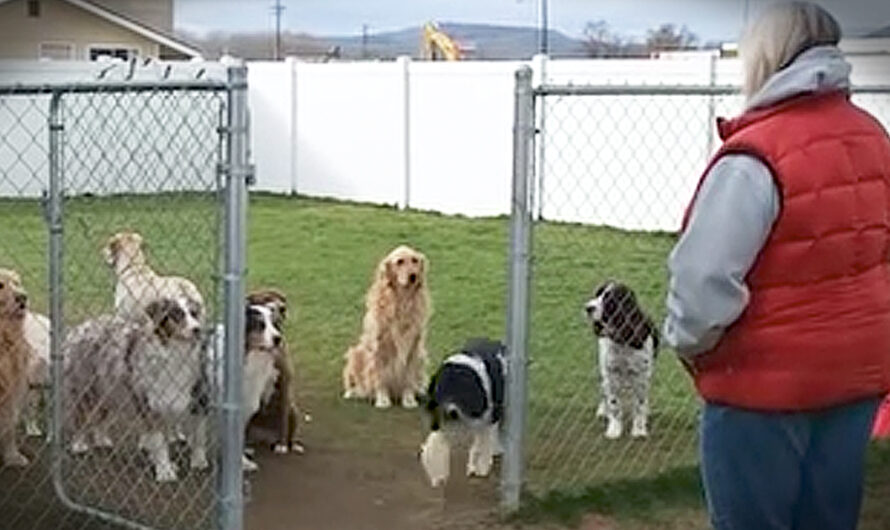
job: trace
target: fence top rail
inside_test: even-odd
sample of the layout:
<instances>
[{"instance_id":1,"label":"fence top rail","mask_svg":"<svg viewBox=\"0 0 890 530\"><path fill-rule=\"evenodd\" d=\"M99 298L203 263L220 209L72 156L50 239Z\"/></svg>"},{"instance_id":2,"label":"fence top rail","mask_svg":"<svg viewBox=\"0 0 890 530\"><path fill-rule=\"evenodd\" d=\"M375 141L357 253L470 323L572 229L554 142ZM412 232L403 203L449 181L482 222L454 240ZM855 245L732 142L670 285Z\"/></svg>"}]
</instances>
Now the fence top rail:
<instances>
[{"instance_id":1,"label":"fence top rail","mask_svg":"<svg viewBox=\"0 0 890 530\"><path fill-rule=\"evenodd\" d=\"M712 96L741 95L740 88L734 85L583 85L560 85L547 84L538 86L534 90L536 96L696 96ZM890 85L863 85L852 87L853 94L884 93L890 94Z\"/></svg>"},{"instance_id":2,"label":"fence top rail","mask_svg":"<svg viewBox=\"0 0 890 530\"><path fill-rule=\"evenodd\" d=\"M108 93L141 92L208 91L224 91L231 88L237 88L227 82L214 80L184 80L180 81L126 81L104 82L88 82L57 84L0 84L0 96L19 95L47 95L69 93Z\"/></svg>"}]
</instances>

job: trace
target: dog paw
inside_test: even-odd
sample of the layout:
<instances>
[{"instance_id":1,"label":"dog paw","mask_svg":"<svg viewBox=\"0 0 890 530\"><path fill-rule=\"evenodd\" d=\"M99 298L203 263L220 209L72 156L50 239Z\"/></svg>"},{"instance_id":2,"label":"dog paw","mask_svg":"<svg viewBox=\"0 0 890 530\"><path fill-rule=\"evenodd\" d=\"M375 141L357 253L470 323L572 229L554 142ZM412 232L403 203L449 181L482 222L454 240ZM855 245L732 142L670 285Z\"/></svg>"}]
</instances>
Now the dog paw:
<instances>
[{"instance_id":1,"label":"dog paw","mask_svg":"<svg viewBox=\"0 0 890 530\"><path fill-rule=\"evenodd\" d=\"M72 442L70 446L70 450L72 454L79 455L87 453L89 450L89 446L84 439L80 437L76 437Z\"/></svg>"},{"instance_id":2,"label":"dog paw","mask_svg":"<svg viewBox=\"0 0 890 530\"><path fill-rule=\"evenodd\" d=\"M3 461L4 465L11 467L24 467L29 464L29 460L23 455L19 451L15 451L8 454L4 455Z\"/></svg>"},{"instance_id":3,"label":"dog paw","mask_svg":"<svg viewBox=\"0 0 890 530\"><path fill-rule=\"evenodd\" d=\"M204 470L209 467L209 463L205 451L201 450L197 450L192 453L190 460L190 465L191 469L198 470Z\"/></svg>"},{"instance_id":4,"label":"dog paw","mask_svg":"<svg viewBox=\"0 0 890 530\"><path fill-rule=\"evenodd\" d=\"M489 475L492 465L492 458L485 459L477 456L476 458L471 458L467 466L467 476L470 477L476 476L477 477L486 477Z\"/></svg>"},{"instance_id":5,"label":"dog paw","mask_svg":"<svg viewBox=\"0 0 890 530\"><path fill-rule=\"evenodd\" d=\"M402 398L402 407L406 409L413 409L418 407L418 403L413 393L405 393Z\"/></svg>"},{"instance_id":6,"label":"dog paw","mask_svg":"<svg viewBox=\"0 0 890 530\"><path fill-rule=\"evenodd\" d=\"M43 437L43 432L39 424L34 420L28 420L25 425L26 437Z\"/></svg>"},{"instance_id":7,"label":"dog paw","mask_svg":"<svg viewBox=\"0 0 890 530\"><path fill-rule=\"evenodd\" d=\"M106 433L96 433L94 436L94 446L98 448L108 449L113 447L113 442L110 436Z\"/></svg>"},{"instance_id":8,"label":"dog paw","mask_svg":"<svg viewBox=\"0 0 890 530\"><path fill-rule=\"evenodd\" d=\"M595 415L598 418L603 418L607 417L606 409L606 405L604 401L600 401L597 408Z\"/></svg>"},{"instance_id":9,"label":"dog paw","mask_svg":"<svg viewBox=\"0 0 890 530\"><path fill-rule=\"evenodd\" d=\"M354 399L358 397L354 390L350 389L345 391L344 390L343 396L342 394L343 399Z\"/></svg>"},{"instance_id":10,"label":"dog paw","mask_svg":"<svg viewBox=\"0 0 890 530\"><path fill-rule=\"evenodd\" d=\"M289 448L287 444L281 443L276 443L273 447L273 452L276 454L286 454L289 452Z\"/></svg>"},{"instance_id":11,"label":"dog paw","mask_svg":"<svg viewBox=\"0 0 890 530\"><path fill-rule=\"evenodd\" d=\"M305 447L299 442L291 442L290 447L290 451L294 453L301 454L305 454Z\"/></svg>"},{"instance_id":12,"label":"dog paw","mask_svg":"<svg viewBox=\"0 0 890 530\"><path fill-rule=\"evenodd\" d=\"M156 464L156 481L161 483L168 482L173 482L177 480L177 474L175 466L170 462L166 463Z\"/></svg>"},{"instance_id":13,"label":"dog paw","mask_svg":"<svg viewBox=\"0 0 890 530\"><path fill-rule=\"evenodd\" d=\"M242 467L243 471L248 472L254 472L258 470L259 466L254 462L245 456L242 456Z\"/></svg>"},{"instance_id":14,"label":"dog paw","mask_svg":"<svg viewBox=\"0 0 890 530\"><path fill-rule=\"evenodd\" d=\"M605 438L614 440L620 438L622 434L622 425L618 422L610 421L607 427L605 434Z\"/></svg>"},{"instance_id":15,"label":"dog paw","mask_svg":"<svg viewBox=\"0 0 890 530\"><path fill-rule=\"evenodd\" d=\"M382 394L378 394L375 401L375 407L381 409L391 408L391 401L388 395Z\"/></svg>"},{"instance_id":16,"label":"dog paw","mask_svg":"<svg viewBox=\"0 0 890 530\"><path fill-rule=\"evenodd\" d=\"M644 438L648 437L648 431L646 423L643 421L635 421L632 427L631 432L631 438Z\"/></svg>"}]
</instances>

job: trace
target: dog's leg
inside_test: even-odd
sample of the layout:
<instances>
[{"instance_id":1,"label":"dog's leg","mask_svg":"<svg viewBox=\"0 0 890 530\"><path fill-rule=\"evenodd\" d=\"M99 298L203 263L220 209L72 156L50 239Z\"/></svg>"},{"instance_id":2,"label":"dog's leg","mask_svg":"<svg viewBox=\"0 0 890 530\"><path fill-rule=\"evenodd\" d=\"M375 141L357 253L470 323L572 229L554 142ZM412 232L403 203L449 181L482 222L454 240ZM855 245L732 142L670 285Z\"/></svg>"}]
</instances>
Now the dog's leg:
<instances>
[{"instance_id":1,"label":"dog's leg","mask_svg":"<svg viewBox=\"0 0 890 530\"><path fill-rule=\"evenodd\" d=\"M473 441L469 451L467 469L467 476L473 476L486 477L490 472L493 462L493 457L492 436L489 427L475 431L473 435Z\"/></svg>"},{"instance_id":2,"label":"dog's leg","mask_svg":"<svg viewBox=\"0 0 890 530\"><path fill-rule=\"evenodd\" d=\"M652 371L652 361L650 356L642 361L642 367L641 374L634 383L633 392L633 417L631 431L632 438L643 438L648 436L649 397Z\"/></svg>"},{"instance_id":3,"label":"dog's leg","mask_svg":"<svg viewBox=\"0 0 890 530\"><path fill-rule=\"evenodd\" d=\"M258 470L259 466L245 455L242 455L242 468L244 472L254 472Z\"/></svg>"},{"instance_id":4,"label":"dog's leg","mask_svg":"<svg viewBox=\"0 0 890 530\"><path fill-rule=\"evenodd\" d=\"M600 397L596 412L596 418L607 418L607 410L605 394L605 382L608 376L607 373L607 366L606 357L610 347L607 339L600 339L598 342L598 360L600 387Z\"/></svg>"},{"instance_id":5,"label":"dog's leg","mask_svg":"<svg viewBox=\"0 0 890 530\"><path fill-rule=\"evenodd\" d=\"M495 456L499 456L503 454L504 450L503 446L501 442L500 423L496 423L491 426L490 430L492 453Z\"/></svg>"},{"instance_id":6,"label":"dog's leg","mask_svg":"<svg viewBox=\"0 0 890 530\"><path fill-rule=\"evenodd\" d=\"M288 421L288 429L287 438L290 451L299 454L305 454L305 447L296 438L296 430L298 423L298 417L300 413L299 409L295 405L291 404L289 408Z\"/></svg>"},{"instance_id":7,"label":"dog's leg","mask_svg":"<svg viewBox=\"0 0 890 530\"><path fill-rule=\"evenodd\" d=\"M113 441L109 434L108 434L106 421L104 419L97 422L94 427L92 432L93 436L93 441L94 447L106 449L114 447Z\"/></svg>"},{"instance_id":8,"label":"dog's leg","mask_svg":"<svg viewBox=\"0 0 890 530\"><path fill-rule=\"evenodd\" d=\"M607 425L605 436L608 439L616 439L621 437L622 433L622 409L619 397L619 389L613 379L614 375L609 375L604 381L603 387L606 411Z\"/></svg>"},{"instance_id":9,"label":"dog's leg","mask_svg":"<svg viewBox=\"0 0 890 530\"><path fill-rule=\"evenodd\" d=\"M27 458L19 452L16 439L16 434L18 423L18 414L15 399L8 396L4 403L0 412L0 425L2 425L0 435L0 443L2 447L3 465L13 467L22 467L27 466L29 462Z\"/></svg>"},{"instance_id":10,"label":"dog's leg","mask_svg":"<svg viewBox=\"0 0 890 530\"><path fill-rule=\"evenodd\" d=\"M209 468L209 463L207 457L207 417L202 415L191 417L191 425L192 429L190 443L191 454L190 459L190 468L198 470L203 470Z\"/></svg>"},{"instance_id":11,"label":"dog's leg","mask_svg":"<svg viewBox=\"0 0 890 530\"><path fill-rule=\"evenodd\" d=\"M418 405L415 394L415 390L412 388L408 388L403 391L401 399L401 403L403 408L408 409L412 409L417 408Z\"/></svg>"},{"instance_id":12,"label":"dog's leg","mask_svg":"<svg viewBox=\"0 0 890 530\"><path fill-rule=\"evenodd\" d=\"M177 472L174 464L170 459L165 430L158 426L148 433L143 440L149 453L150 459L155 467L156 479L157 482L171 482L177 480Z\"/></svg>"},{"instance_id":13,"label":"dog's leg","mask_svg":"<svg viewBox=\"0 0 890 530\"><path fill-rule=\"evenodd\" d=\"M385 409L391 407L391 399L387 390L385 389L378 388L375 393L375 408Z\"/></svg>"},{"instance_id":14,"label":"dog's leg","mask_svg":"<svg viewBox=\"0 0 890 530\"><path fill-rule=\"evenodd\" d=\"M29 388L27 396L27 406L25 416L25 429L27 437L39 437L43 436L43 431L40 424L40 409L42 397L42 390L38 388Z\"/></svg>"}]
</instances>

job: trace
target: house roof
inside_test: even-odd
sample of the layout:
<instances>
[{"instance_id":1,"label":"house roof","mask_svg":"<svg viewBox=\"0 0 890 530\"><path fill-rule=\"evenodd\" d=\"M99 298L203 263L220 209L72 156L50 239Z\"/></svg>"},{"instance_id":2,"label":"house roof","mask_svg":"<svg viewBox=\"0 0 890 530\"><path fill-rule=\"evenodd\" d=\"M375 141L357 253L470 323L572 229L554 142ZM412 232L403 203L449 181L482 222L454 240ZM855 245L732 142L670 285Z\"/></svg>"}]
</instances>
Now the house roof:
<instances>
[{"instance_id":1,"label":"house roof","mask_svg":"<svg viewBox=\"0 0 890 530\"><path fill-rule=\"evenodd\" d=\"M201 56L201 51L197 48L180 40L137 21L101 6L93 3L88 0L60 0L84 10L116 25L120 26L162 45L191 57ZM11 0L0 0L1 4Z\"/></svg>"}]
</instances>

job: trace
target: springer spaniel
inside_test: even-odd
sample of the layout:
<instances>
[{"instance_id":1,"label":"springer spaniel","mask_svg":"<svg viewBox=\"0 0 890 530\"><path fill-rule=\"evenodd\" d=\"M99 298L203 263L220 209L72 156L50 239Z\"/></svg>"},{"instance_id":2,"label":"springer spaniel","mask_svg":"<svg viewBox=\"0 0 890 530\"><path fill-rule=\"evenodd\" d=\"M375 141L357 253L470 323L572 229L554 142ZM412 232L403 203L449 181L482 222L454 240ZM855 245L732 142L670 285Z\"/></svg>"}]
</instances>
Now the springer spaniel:
<instances>
[{"instance_id":1,"label":"springer spaniel","mask_svg":"<svg viewBox=\"0 0 890 530\"><path fill-rule=\"evenodd\" d=\"M597 411L597 417L607 417L606 439L617 439L623 434L623 412L629 408L632 414L631 437L638 438L648 436L649 392L659 340L657 330L652 321L639 306L634 292L626 285L613 281L608 281L596 288L592 297L585 305L586 315L598 340L598 353L602 395Z\"/></svg>"}]
</instances>

